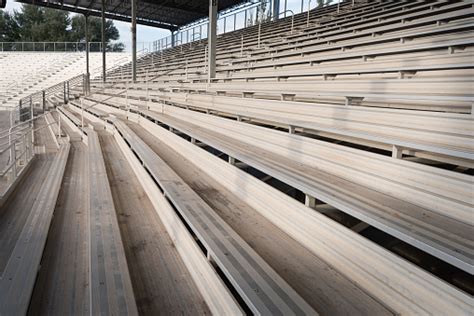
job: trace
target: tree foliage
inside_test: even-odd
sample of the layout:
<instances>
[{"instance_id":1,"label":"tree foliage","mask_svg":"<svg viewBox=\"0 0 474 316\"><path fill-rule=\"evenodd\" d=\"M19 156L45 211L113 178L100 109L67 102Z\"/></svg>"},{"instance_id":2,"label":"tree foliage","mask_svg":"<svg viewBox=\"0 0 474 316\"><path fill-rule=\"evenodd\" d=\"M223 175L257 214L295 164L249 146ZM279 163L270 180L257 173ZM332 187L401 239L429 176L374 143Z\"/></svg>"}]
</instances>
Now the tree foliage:
<instances>
[{"instance_id":1,"label":"tree foliage","mask_svg":"<svg viewBox=\"0 0 474 316\"><path fill-rule=\"evenodd\" d=\"M85 42L85 17L82 15L74 15L71 17L68 12L59 10L24 4L20 10L10 13L0 9L0 41L7 42ZM112 20L106 20L105 34L108 50L119 51L123 51L124 47L123 43L111 43L119 39L119 33ZM89 42L101 42L101 18L89 17Z\"/></svg>"},{"instance_id":2,"label":"tree foliage","mask_svg":"<svg viewBox=\"0 0 474 316\"><path fill-rule=\"evenodd\" d=\"M332 0L318 0L316 1L317 3L316 8L317 6L317 8L326 6L330 4L331 4Z\"/></svg>"}]
</instances>

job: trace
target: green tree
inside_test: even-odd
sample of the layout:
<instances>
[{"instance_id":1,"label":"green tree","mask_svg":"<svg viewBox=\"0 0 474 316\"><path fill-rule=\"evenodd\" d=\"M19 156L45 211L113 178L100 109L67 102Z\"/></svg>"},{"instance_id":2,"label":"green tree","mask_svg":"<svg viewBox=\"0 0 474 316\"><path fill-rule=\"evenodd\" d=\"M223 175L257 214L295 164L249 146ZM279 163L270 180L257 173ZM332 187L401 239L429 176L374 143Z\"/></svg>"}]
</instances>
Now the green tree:
<instances>
[{"instance_id":1,"label":"green tree","mask_svg":"<svg viewBox=\"0 0 474 316\"><path fill-rule=\"evenodd\" d=\"M17 20L21 31L21 36L23 41L31 41L35 42L42 41L50 41L54 42L63 41L67 41L68 37L67 29L69 25L70 21L68 14L68 12L49 9L44 9L34 6L27 6Z\"/></svg>"},{"instance_id":2,"label":"green tree","mask_svg":"<svg viewBox=\"0 0 474 316\"><path fill-rule=\"evenodd\" d=\"M317 8L326 6L330 4L331 4L332 0L317 0L317 6L316 6Z\"/></svg>"},{"instance_id":3,"label":"green tree","mask_svg":"<svg viewBox=\"0 0 474 316\"><path fill-rule=\"evenodd\" d=\"M68 12L64 11L51 9L38 6L24 4L20 10L10 14L0 9L0 41L8 42L85 42L85 17L82 15L75 15L71 18ZM105 34L107 45L107 49L111 51L123 51L125 46L121 43L110 43L119 39L119 33L112 20L106 20ZM101 19L93 17L89 19L89 40L92 42L101 42ZM92 47L93 50L98 50L98 47Z\"/></svg>"},{"instance_id":4,"label":"green tree","mask_svg":"<svg viewBox=\"0 0 474 316\"><path fill-rule=\"evenodd\" d=\"M20 31L19 27L14 19L14 17L6 11L0 10L0 41L5 42L13 42L17 41L20 37Z\"/></svg>"},{"instance_id":5,"label":"green tree","mask_svg":"<svg viewBox=\"0 0 474 316\"><path fill-rule=\"evenodd\" d=\"M124 47L123 43L118 43L112 44L111 41L119 40L119 33L112 20L106 20L105 29L105 35L107 46L108 51L123 51ZM85 42L85 17L82 15L76 15L72 17L71 22L70 40L76 42ZM101 42L102 31L101 30L101 19L96 17L89 17L89 42Z\"/></svg>"}]
</instances>

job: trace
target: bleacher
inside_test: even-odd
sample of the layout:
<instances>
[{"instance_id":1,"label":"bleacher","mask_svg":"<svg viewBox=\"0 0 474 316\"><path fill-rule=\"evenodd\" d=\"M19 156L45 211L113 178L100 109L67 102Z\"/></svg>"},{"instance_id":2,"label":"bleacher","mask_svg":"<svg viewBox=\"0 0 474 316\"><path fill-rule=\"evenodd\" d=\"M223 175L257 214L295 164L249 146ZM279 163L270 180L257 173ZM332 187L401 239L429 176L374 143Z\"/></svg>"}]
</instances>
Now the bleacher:
<instances>
[{"instance_id":1,"label":"bleacher","mask_svg":"<svg viewBox=\"0 0 474 316\"><path fill-rule=\"evenodd\" d=\"M108 75L109 84L93 81L93 94L83 98L87 106L118 114L135 113L190 139L206 144L229 156L229 160L253 167L303 192L309 205L316 209L318 203L328 204L467 272L472 271L473 252L469 245L469 233L472 229L472 177L468 171L473 167L474 152L473 139L473 80L474 10L472 1L366 1L352 8L350 2L342 3L339 15L335 8L311 12L308 22L306 13L263 25L259 36L257 26L219 35L217 47L217 77L208 82L205 46L207 41L203 40L148 55L138 61L137 82L131 84L131 65L124 65Z\"/></svg>"},{"instance_id":2,"label":"bleacher","mask_svg":"<svg viewBox=\"0 0 474 316\"><path fill-rule=\"evenodd\" d=\"M68 95L53 86L45 98L53 114L45 114L43 133L37 133L35 152L45 152L56 158L48 169L57 171L35 175L44 185L30 197L45 195L45 200L35 201L16 240L10 240L4 251L12 260L1 262L0 311L24 314L27 303L31 313L41 300L40 288L32 288L53 213L52 200L58 199L58 182L73 183L85 192L84 222L85 240L69 239L87 246L84 262L77 265L86 272L87 283L79 286L89 296L78 308L85 313L114 314L150 314L153 301L170 314L199 310L193 302L198 301L201 309L217 315L264 314L300 315L305 314L409 314L469 315L473 309L474 252L472 243L474 191L474 0L400 1L362 0L348 1L219 35L217 43L216 78L208 79L206 38L148 54L137 60L137 81L133 82L130 62L110 69L104 84L100 73L94 74L89 94L82 79L73 82ZM58 54L57 67L34 70L38 87L52 86L76 74ZM18 91L7 89L12 102L38 89L27 80ZM29 228L39 232L39 244L22 243ZM178 276L189 274L189 292L175 294L174 290L183 282ZM137 194L128 186L125 169L135 176ZM150 245L164 235L167 239L165 251ZM133 217L146 218L146 225L132 227ZM165 288L166 296L154 296L153 287ZM154 236L147 240L139 235L151 227ZM38 203L49 203L40 219ZM19 304L10 304L17 292L23 296ZM9 200L6 207L30 202ZM146 208L153 208L155 217L146 217ZM61 291L76 294L77 285ZM29 186L19 181L16 193ZM165 227L153 231L156 219ZM0 63L12 57L0 53ZM86 169L68 170L75 163Z\"/></svg>"},{"instance_id":3,"label":"bleacher","mask_svg":"<svg viewBox=\"0 0 474 316\"><path fill-rule=\"evenodd\" d=\"M84 73L86 66L86 61L84 53L70 52L3 52L0 61L1 76L0 77L0 99L2 102L2 106L8 106L12 107L17 106L20 99L34 93L45 89L62 82L70 78ZM91 76L97 76L101 71L102 53L90 53L90 66ZM122 53L110 53L108 59L109 66L114 66L129 61L128 54Z\"/></svg>"}]
</instances>

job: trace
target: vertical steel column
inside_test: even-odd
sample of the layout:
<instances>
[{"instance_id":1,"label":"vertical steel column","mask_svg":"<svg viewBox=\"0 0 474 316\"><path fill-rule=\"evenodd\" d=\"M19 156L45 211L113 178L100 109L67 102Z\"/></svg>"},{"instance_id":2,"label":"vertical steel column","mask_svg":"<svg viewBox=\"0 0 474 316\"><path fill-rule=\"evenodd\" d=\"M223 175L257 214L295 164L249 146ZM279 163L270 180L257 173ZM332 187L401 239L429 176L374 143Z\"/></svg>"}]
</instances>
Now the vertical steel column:
<instances>
[{"instance_id":1,"label":"vertical steel column","mask_svg":"<svg viewBox=\"0 0 474 316\"><path fill-rule=\"evenodd\" d=\"M279 16L280 6L280 0L273 0L272 3L272 11L273 21L278 20Z\"/></svg>"},{"instance_id":2,"label":"vertical steel column","mask_svg":"<svg viewBox=\"0 0 474 316\"><path fill-rule=\"evenodd\" d=\"M131 20L132 46L132 81L136 83L136 57L137 53L136 48L136 12L137 0L132 0L131 3Z\"/></svg>"},{"instance_id":3,"label":"vertical steel column","mask_svg":"<svg viewBox=\"0 0 474 316\"><path fill-rule=\"evenodd\" d=\"M209 15L208 38L208 43L209 47L208 52L208 81L210 82L212 78L215 78L216 74L216 49L217 31L216 33L217 27L217 16L218 0L209 0Z\"/></svg>"},{"instance_id":4,"label":"vertical steel column","mask_svg":"<svg viewBox=\"0 0 474 316\"><path fill-rule=\"evenodd\" d=\"M87 95L89 94L90 86L90 82L89 63L89 22L88 15L85 15L85 32L86 52L86 68L85 87L85 94Z\"/></svg>"},{"instance_id":5,"label":"vertical steel column","mask_svg":"<svg viewBox=\"0 0 474 316\"><path fill-rule=\"evenodd\" d=\"M105 15L105 0L101 0L101 37L102 45L101 43L102 55L102 77L104 84L106 81L106 45L105 28L106 24Z\"/></svg>"},{"instance_id":6,"label":"vertical steel column","mask_svg":"<svg viewBox=\"0 0 474 316\"><path fill-rule=\"evenodd\" d=\"M175 31L171 31L171 46L172 48L176 46L176 35Z\"/></svg>"}]
</instances>

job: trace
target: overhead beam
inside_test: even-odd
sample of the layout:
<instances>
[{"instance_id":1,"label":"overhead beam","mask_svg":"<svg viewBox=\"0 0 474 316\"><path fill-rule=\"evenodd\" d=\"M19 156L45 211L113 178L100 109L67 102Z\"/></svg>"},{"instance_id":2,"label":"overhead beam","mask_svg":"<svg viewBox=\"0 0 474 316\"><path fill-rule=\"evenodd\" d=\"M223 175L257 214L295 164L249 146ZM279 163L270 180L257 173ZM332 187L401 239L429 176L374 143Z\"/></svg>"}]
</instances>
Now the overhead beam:
<instances>
[{"instance_id":1,"label":"overhead beam","mask_svg":"<svg viewBox=\"0 0 474 316\"><path fill-rule=\"evenodd\" d=\"M17 2L41 6L50 8L55 9L64 10L85 15L87 14L90 16L101 17L101 10L90 9L90 10L79 7L64 4L64 5L48 2L41 2L30 0L21 0ZM176 30L179 26L175 24L170 24L151 20L151 19L137 17L137 24L166 29L171 30ZM117 13L105 12L105 18L120 21L127 22L131 23L131 17L126 15Z\"/></svg>"}]
</instances>

